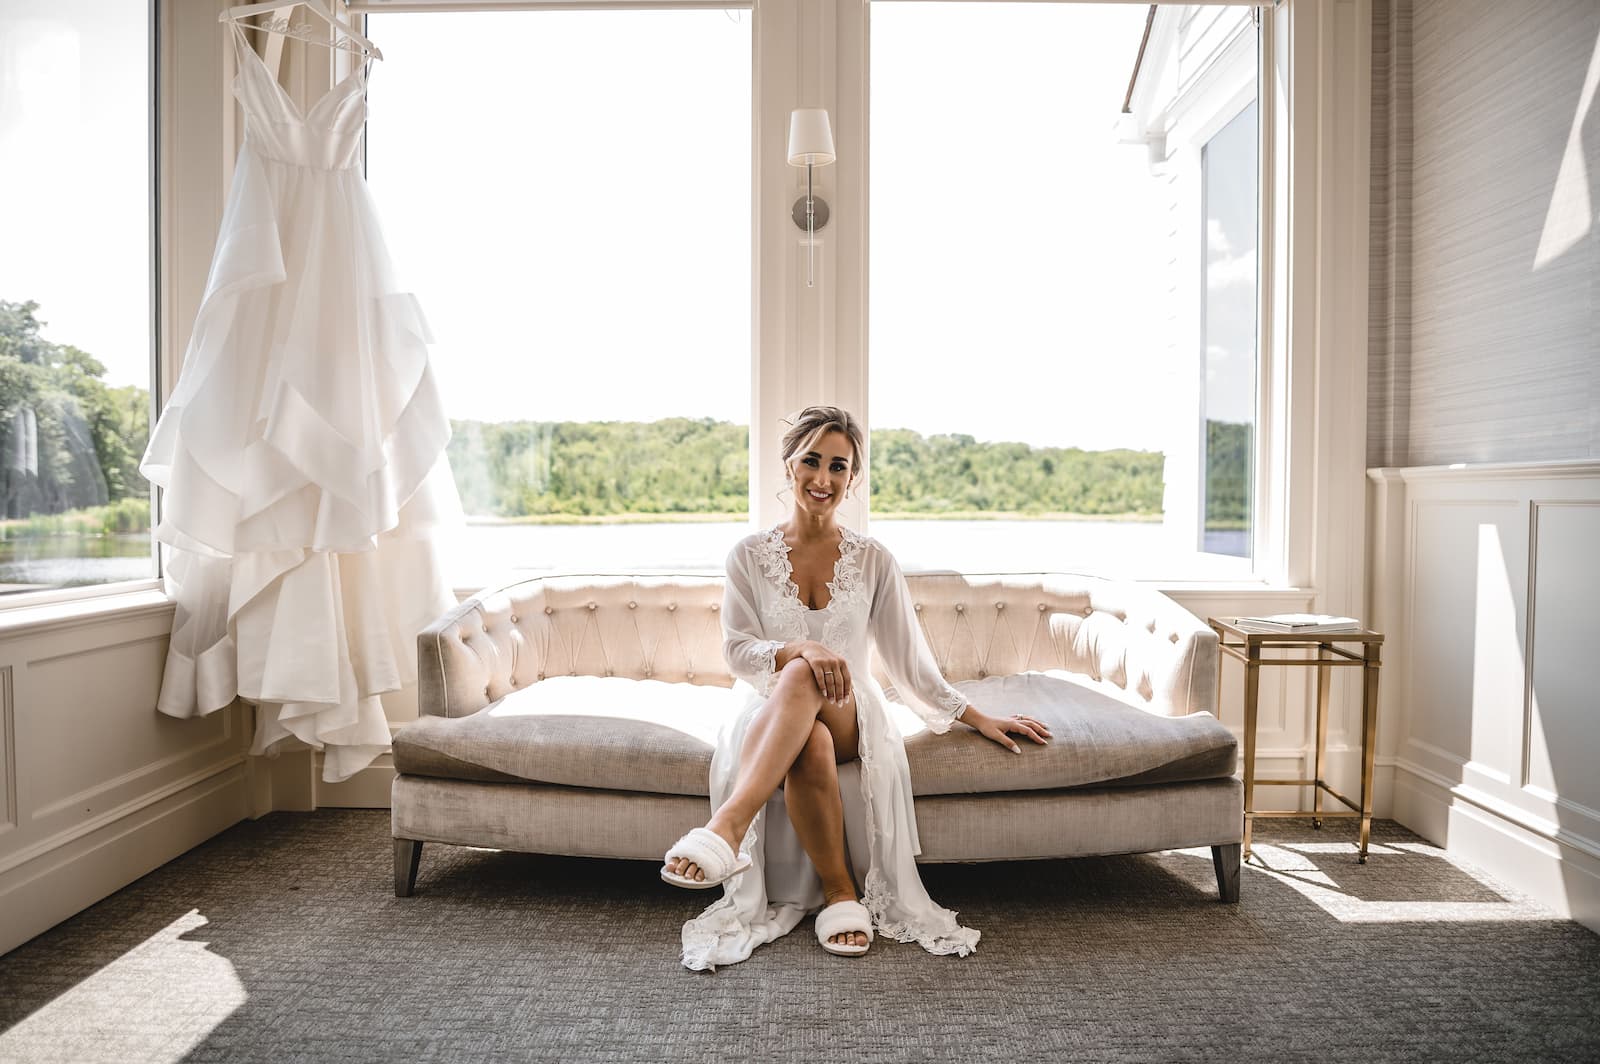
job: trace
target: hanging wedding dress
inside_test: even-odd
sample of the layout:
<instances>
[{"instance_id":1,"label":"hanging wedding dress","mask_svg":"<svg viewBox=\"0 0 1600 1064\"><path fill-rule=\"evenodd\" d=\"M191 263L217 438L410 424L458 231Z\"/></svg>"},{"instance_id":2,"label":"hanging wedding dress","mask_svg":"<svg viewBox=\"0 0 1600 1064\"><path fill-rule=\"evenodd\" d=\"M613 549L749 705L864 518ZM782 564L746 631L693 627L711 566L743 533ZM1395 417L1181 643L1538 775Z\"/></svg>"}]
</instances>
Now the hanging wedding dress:
<instances>
[{"instance_id":1,"label":"hanging wedding dress","mask_svg":"<svg viewBox=\"0 0 1600 1064\"><path fill-rule=\"evenodd\" d=\"M443 573L443 536L460 524L459 500L443 453L451 431L427 360L430 335L415 299L397 286L358 162L365 112L366 70L359 67L302 114L233 23L229 24L239 61L233 89L245 115L245 132L207 286L179 378L153 433L140 470L164 491L156 538L166 546L166 586L177 608L158 708L180 718L213 712L240 696L258 704L254 754L294 737L325 752L324 779L346 779L388 748L390 735L379 696L415 678L415 633L455 602Z\"/></svg>"},{"instance_id":2,"label":"hanging wedding dress","mask_svg":"<svg viewBox=\"0 0 1600 1064\"><path fill-rule=\"evenodd\" d=\"M893 556L876 541L844 528L828 606L812 611L800 599L781 530L774 528L743 539L728 556L723 608L724 650L743 703L720 736L711 766L710 797L714 809L731 795L747 727L776 684L775 656L787 641L815 639L848 661L857 705L860 761L839 766L848 848L876 934L922 945L929 953L967 955L976 947L981 932L959 925L955 913L934 903L923 886L914 859L920 852L903 734L921 725L903 709L908 706L932 731L943 733L968 702L944 680L923 638L906 582ZM682 927L683 964L698 971L746 960L756 946L783 936L824 902L820 882L786 815L781 788L754 819L740 849L752 857L752 868L727 883L724 896ZM895 685L893 702L872 677L869 655L874 644Z\"/></svg>"}]
</instances>

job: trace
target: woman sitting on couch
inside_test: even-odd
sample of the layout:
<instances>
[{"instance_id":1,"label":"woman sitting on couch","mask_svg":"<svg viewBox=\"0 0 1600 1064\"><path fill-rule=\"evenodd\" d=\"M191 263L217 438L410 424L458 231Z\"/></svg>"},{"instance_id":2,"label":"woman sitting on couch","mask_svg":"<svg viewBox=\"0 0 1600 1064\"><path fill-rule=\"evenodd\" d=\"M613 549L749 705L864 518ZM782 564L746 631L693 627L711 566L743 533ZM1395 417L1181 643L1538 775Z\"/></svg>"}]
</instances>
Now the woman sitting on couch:
<instances>
[{"instance_id":1,"label":"woman sitting on couch","mask_svg":"<svg viewBox=\"0 0 1600 1064\"><path fill-rule=\"evenodd\" d=\"M725 884L724 896L683 927L683 964L697 971L745 960L757 945L787 934L807 912L819 909L815 932L824 949L843 956L865 954L876 932L920 944L931 953L967 955L981 937L928 897L914 862L919 849L904 743L868 666L870 647L875 644L901 699L939 733L958 720L1019 754L1013 733L1045 744L1050 732L1033 717L990 718L946 683L927 647L898 564L882 545L836 523L838 504L863 471L864 435L853 416L838 407L812 406L803 411L783 440L783 454L795 506L788 521L739 541L729 555L722 617L725 653L742 704L720 736L710 769L712 819L668 849L661 875L668 882L697 890ZM844 802L837 765L860 758L860 802ZM846 852L846 804L852 808L849 832L866 858L860 900ZM765 815L780 785L787 818Z\"/></svg>"}]
</instances>

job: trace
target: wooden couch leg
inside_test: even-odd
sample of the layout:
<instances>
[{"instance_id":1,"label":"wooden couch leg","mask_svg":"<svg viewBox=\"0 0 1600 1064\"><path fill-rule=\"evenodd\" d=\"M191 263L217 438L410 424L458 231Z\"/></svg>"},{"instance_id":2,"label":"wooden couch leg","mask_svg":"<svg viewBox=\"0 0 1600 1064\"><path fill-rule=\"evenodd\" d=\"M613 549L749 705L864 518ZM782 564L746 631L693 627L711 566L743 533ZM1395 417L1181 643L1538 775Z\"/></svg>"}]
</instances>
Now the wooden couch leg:
<instances>
[{"instance_id":1,"label":"wooden couch leg","mask_svg":"<svg viewBox=\"0 0 1600 1064\"><path fill-rule=\"evenodd\" d=\"M1217 845L1211 848L1219 888L1220 900L1225 903L1238 903L1240 899L1240 877L1241 843Z\"/></svg>"},{"instance_id":2,"label":"wooden couch leg","mask_svg":"<svg viewBox=\"0 0 1600 1064\"><path fill-rule=\"evenodd\" d=\"M422 843L420 841L394 838L394 887L396 897L408 897L412 895L419 868Z\"/></svg>"}]
</instances>

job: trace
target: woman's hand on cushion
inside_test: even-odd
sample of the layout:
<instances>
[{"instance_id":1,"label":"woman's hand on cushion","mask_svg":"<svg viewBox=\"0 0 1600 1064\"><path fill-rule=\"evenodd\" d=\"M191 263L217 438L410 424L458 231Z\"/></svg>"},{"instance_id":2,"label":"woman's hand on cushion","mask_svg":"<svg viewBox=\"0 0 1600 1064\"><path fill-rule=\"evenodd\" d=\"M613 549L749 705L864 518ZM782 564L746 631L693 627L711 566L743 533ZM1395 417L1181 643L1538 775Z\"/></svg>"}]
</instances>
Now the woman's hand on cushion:
<instances>
[{"instance_id":1,"label":"woman's hand on cushion","mask_svg":"<svg viewBox=\"0 0 1600 1064\"><path fill-rule=\"evenodd\" d=\"M1035 718L1023 715L1014 715L1004 718L995 718L984 713L970 703L957 718L990 740L1017 753L1021 752L1020 746L1011 738L1012 734L1027 736L1038 745L1046 745L1051 737L1047 726Z\"/></svg>"},{"instance_id":2,"label":"woman's hand on cushion","mask_svg":"<svg viewBox=\"0 0 1600 1064\"><path fill-rule=\"evenodd\" d=\"M796 656L804 658L811 668L819 690L828 701L837 704L842 704L848 700L853 692L848 663L821 643L816 641L806 641L799 649Z\"/></svg>"}]
</instances>

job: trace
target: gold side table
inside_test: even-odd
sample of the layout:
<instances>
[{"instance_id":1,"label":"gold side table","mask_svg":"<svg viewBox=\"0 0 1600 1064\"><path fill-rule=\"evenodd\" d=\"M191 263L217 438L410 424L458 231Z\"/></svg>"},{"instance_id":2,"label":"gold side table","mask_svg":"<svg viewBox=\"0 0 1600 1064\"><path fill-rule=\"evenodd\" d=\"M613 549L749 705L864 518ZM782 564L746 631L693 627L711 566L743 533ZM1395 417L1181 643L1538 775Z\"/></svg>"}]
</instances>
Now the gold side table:
<instances>
[{"instance_id":1,"label":"gold side table","mask_svg":"<svg viewBox=\"0 0 1600 1064\"><path fill-rule=\"evenodd\" d=\"M1332 633L1259 632L1238 627L1236 618L1208 618L1208 624L1219 636L1219 650L1245 664L1243 798L1244 802L1243 857L1250 857L1253 820L1259 817L1310 817L1319 829L1324 818L1360 817L1358 862L1366 864L1372 815L1374 761L1376 741L1378 681L1383 634L1368 630ZM1256 736L1261 668L1282 666L1317 668L1316 741L1313 779L1255 779ZM1362 668L1362 764L1360 804L1331 788L1324 779L1331 669L1337 667ZM1267 785L1312 787L1313 807L1312 811L1267 811L1254 809L1254 788ZM1322 810L1323 791L1348 808L1329 811ZM1222 670L1218 665L1218 704L1220 713ZM1315 651L1315 657L1281 652Z\"/></svg>"}]
</instances>

